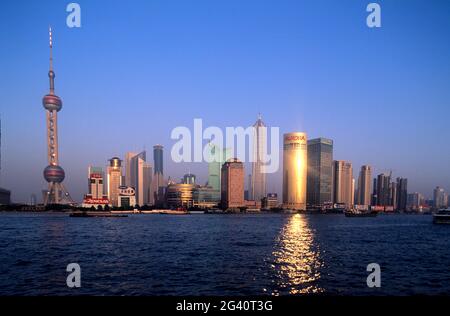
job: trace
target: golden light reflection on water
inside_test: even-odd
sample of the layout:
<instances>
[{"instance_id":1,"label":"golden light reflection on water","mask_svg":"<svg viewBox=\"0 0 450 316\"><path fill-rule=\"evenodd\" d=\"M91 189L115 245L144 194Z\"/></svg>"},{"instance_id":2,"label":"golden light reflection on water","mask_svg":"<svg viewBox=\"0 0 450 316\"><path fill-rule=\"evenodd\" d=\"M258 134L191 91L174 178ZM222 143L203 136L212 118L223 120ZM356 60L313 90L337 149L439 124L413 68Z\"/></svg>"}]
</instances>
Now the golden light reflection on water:
<instances>
[{"instance_id":1,"label":"golden light reflection on water","mask_svg":"<svg viewBox=\"0 0 450 316\"><path fill-rule=\"evenodd\" d=\"M304 215L294 214L289 220L282 230L277 241L277 246L273 253L274 263L271 267L275 270L278 289L271 294L278 295L283 293L296 294L319 293L325 291L316 284L320 277L320 269L323 264L321 261L318 247L314 246L314 233L308 225L307 219Z\"/></svg>"}]
</instances>

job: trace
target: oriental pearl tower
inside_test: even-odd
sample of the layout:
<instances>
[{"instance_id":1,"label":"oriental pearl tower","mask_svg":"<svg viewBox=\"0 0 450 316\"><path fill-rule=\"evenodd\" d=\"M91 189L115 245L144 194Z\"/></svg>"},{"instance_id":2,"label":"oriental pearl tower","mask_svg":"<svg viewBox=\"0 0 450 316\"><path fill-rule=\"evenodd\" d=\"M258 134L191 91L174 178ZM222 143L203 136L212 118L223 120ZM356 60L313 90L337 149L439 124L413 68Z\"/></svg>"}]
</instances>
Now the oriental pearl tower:
<instances>
[{"instance_id":1,"label":"oriental pearl tower","mask_svg":"<svg viewBox=\"0 0 450 316\"><path fill-rule=\"evenodd\" d=\"M62 100L54 93L54 83L55 73L53 70L52 43L52 31L50 27L49 30L50 64L48 75L50 83L50 90L48 94L44 96L42 102L46 112L47 138L48 160L49 165L44 170L43 174L45 179L48 183L48 189L44 195L44 204L73 204L74 202L65 188L62 183L65 177L65 173L62 167L59 166L58 147L57 118L57 113L62 109Z\"/></svg>"}]
</instances>

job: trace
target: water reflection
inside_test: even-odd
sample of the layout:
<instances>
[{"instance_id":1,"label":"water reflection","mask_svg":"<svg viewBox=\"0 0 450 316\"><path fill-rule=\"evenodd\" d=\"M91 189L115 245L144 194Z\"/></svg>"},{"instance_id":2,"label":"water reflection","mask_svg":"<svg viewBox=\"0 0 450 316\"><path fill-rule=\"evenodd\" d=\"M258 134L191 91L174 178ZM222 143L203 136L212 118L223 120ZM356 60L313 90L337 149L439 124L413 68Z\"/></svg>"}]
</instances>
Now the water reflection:
<instances>
[{"instance_id":1,"label":"water reflection","mask_svg":"<svg viewBox=\"0 0 450 316\"><path fill-rule=\"evenodd\" d=\"M276 288L273 292L272 295L287 294L294 294L317 293L325 291L317 285L320 275L320 269L322 265L318 246L314 244L314 233L309 226L307 219L304 215L294 214L288 221L279 234L275 249L272 254L274 263L272 266L275 272L276 278Z\"/></svg>"}]
</instances>

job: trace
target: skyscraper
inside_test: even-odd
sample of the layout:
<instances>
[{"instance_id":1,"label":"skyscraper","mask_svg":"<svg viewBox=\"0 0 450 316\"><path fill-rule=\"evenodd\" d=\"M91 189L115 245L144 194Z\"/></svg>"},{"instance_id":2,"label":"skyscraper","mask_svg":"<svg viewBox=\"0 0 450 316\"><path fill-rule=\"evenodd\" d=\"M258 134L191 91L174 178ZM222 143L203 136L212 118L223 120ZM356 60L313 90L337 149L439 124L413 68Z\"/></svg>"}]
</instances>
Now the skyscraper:
<instances>
[{"instance_id":1,"label":"skyscraper","mask_svg":"<svg viewBox=\"0 0 450 316\"><path fill-rule=\"evenodd\" d=\"M221 169L221 197L222 205L225 209L234 208L238 208L244 206L244 168L243 163L236 158L231 159L224 163Z\"/></svg>"},{"instance_id":2,"label":"skyscraper","mask_svg":"<svg viewBox=\"0 0 450 316\"><path fill-rule=\"evenodd\" d=\"M364 164L361 168L359 175L357 189L357 204L362 205L370 205L371 203L371 193L372 187L371 189L372 179L372 171L371 166L365 165Z\"/></svg>"},{"instance_id":3,"label":"skyscraper","mask_svg":"<svg viewBox=\"0 0 450 316\"><path fill-rule=\"evenodd\" d=\"M104 175L103 171L101 167L97 167L89 166L88 171L88 189L89 187L88 193L93 199L97 199L106 198L105 194L104 193Z\"/></svg>"},{"instance_id":4,"label":"skyscraper","mask_svg":"<svg viewBox=\"0 0 450 316\"><path fill-rule=\"evenodd\" d=\"M307 153L308 157L307 159L308 163L307 178L307 204L313 206L320 206L326 203L332 203L332 176L333 154L333 141L325 138L318 138L316 139L308 140L307 145L308 143Z\"/></svg>"},{"instance_id":5,"label":"skyscraper","mask_svg":"<svg viewBox=\"0 0 450 316\"><path fill-rule=\"evenodd\" d=\"M396 205L396 209L399 210L405 211L407 207L407 199L408 195L407 188L407 179L405 178L397 178L397 188Z\"/></svg>"},{"instance_id":6,"label":"skyscraper","mask_svg":"<svg viewBox=\"0 0 450 316\"><path fill-rule=\"evenodd\" d=\"M142 152L132 157L130 161L130 176L131 186L135 188L136 196L136 203L141 206L146 205L152 204L151 195L151 184L152 180L151 175L151 167L146 161L146 152L142 150Z\"/></svg>"},{"instance_id":7,"label":"skyscraper","mask_svg":"<svg viewBox=\"0 0 450 316\"><path fill-rule=\"evenodd\" d=\"M153 184L153 169L150 163L145 162L144 164L143 162L143 186L144 202L143 200L144 205L155 205L152 182Z\"/></svg>"},{"instance_id":8,"label":"skyscraper","mask_svg":"<svg viewBox=\"0 0 450 316\"><path fill-rule=\"evenodd\" d=\"M351 162L339 160L340 161L334 161L333 166L333 203L344 203L347 208L351 208L354 202L353 199L354 193L352 192L354 187L353 182L353 177L352 166Z\"/></svg>"},{"instance_id":9,"label":"skyscraper","mask_svg":"<svg viewBox=\"0 0 450 316\"><path fill-rule=\"evenodd\" d=\"M109 160L110 164L107 169L107 192L108 198L112 206L118 206L119 201L118 199L120 191L120 187L122 186L122 170L121 161L118 157L114 157Z\"/></svg>"},{"instance_id":10,"label":"skyscraper","mask_svg":"<svg viewBox=\"0 0 450 316\"><path fill-rule=\"evenodd\" d=\"M163 146L158 144L153 147L154 167L154 173L157 174L157 173L164 174L163 169Z\"/></svg>"},{"instance_id":11,"label":"skyscraper","mask_svg":"<svg viewBox=\"0 0 450 316\"><path fill-rule=\"evenodd\" d=\"M377 182L377 178L374 178L373 181L372 191L371 200L371 205L376 206L374 205L379 205L377 204L378 198L378 190L377 192L378 187Z\"/></svg>"},{"instance_id":12,"label":"skyscraper","mask_svg":"<svg viewBox=\"0 0 450 316\"><path fill-rule=\"evenodd\" d=\"M62 108L62 100L54 93L54 83L55 73L53 70L52 43L52 31L50 27L49 32L50 62L49 72L48 74L50 82L50 92L43 97L43 105L46 110L47 132L47 145L48 161L49 165L44 170L44 177L48 184L48 190L44 197L44 204L70 204L74 203L68 192L65 188L62 183L65 177L65 173L62 167L59 166L58 139L57 118L57 114Z\"/></svg>"},{"instance_id":13,"label":"skyscraper","mask_svg":"<svg viewBox=\"0 0 450 316\"><path fill-rule=\"evenodd\" d=\"M395 210L397 209L397 200L398 202L397 193L397 183L395 182L391 182L390 187L389 204L391 207L392 205L392 209Z\"/></svg>"},{"instance_id":14,"label":"skyscraper","mask_svg":"<svg viewBox=\"0 0 450 316\"><path fill-rule=\"evenodd\" d=\"M214 189L220 191L221 183L221 171L222 161L223 157L221 156L221 152L219 148L214 144L210 143L208 144L209 152L208 150L209 155L208 170L208 185Z\"/></svg>"},{"instance_id":15,"label":"skyscraper","mask_svg":"<svg viewBox=\"0 0 450 316\"><path fill-rule=\"evenodd\" d=\"M86 208L92 207L96 208L100 206L104 207L108 205L109 201L107 196L104 192L104 175L102 167L98 167L88 166L88 194L84 195L82 206Z\"/></svg>"},{"instance_id":16,"label":"skyscraper","mask_svg":"<svg viewBox=\"0 0 450 316\"><path fill-rule=\"evenodd\" d=\"M391 206L392 204L391 179L391 175L389 174L382 173L377 176L377 182L376 180L377 186L377 198L376 205L381 206Z\"/></svg>"},{"instance_id":17,"label":"skyscraper","mask_svg":"<svg viewBox=\"0 0 450 316\"><path fill-rule=\"evenodd\" d=\"M256 201L259 201L266 196L266 182L265 163L266 159L265 154L267 150L266 148L267 134L267 128L262 120L261 116L260 114L258 118L253 127L253 154L251 186L250 198Z\"/></svg>"},{"instance_id":18,"label":"skyscraper","mask_svg":"<svg viewBox=\"0 0 450 316\"><path fill-rule=\"evenodd\" d=\"M355 203L355 192L356 188L355 183L355 178L352 178L351 194L351 202L353 206Z\"/></svg>"},{"instance_id":19,"label":"skyscraper","mask_svg":"<svg viewBox=\"0 0 450 316\"><path fill-rule=\"evenodd\" d=\"M293 133L288 133L283 136L284 141L283 152L283 208L291 208L297 210L306 210L306 197L307 175L307 133L295 132Z\"/></svg>"},{"instance_id":20,"label":"skyscraper","mask_svg":"<svg viewBox=\"0 0 450 316\"><path fill-rule=\"evenodd\" d=\"M163 146L158 144L153 147L154 169L154 180L153 178L154 183L153 192L155 203L160 204L164 202L165 188L164 176L163 165Z\"/></svg>"},{"instance_id":21,"label":"skyscraper","mask_svg":"<svg viewBox=\"0 0 450 316\"><path fill-rule=\"evenodd\" d=\"M221 190L221 168L224 163L231 157L230 151L228 148L221 150L223 149L212 143L208 143L209 148L208 155L209 153L208 161L209 159L208 168L208 185L214 189L220 192Z\"/></svg>"},{"instance_id":22,"label":"skyscraper","mask_svg":"<svg viewBox=\"0 0 450 316\"><path fill-rule=\"evenodd\" d=\"M411 210L416 211L420 210L420 208L423 202L424 198L421 193L416 192L407 195L407 208Z\"/></svg>"},{"instance_id":23,"label":"skyscraper","mask_svg":"<svg viewBox=\"0 0 450 316\"><path fill-rule=\"evenodd\" d=\"M252 175L250 174L248 174L248 177L247 190L244 191L244 196L245 200L250 200L254 199L252 197Z\"/></svg>"},{"instance_id":24,"label":"skyscraper","mask_svg":"<svg viewBox=\"0 0 450 316\"><path fill-rule=\"evenodd\" d=\"M132 186L131 177L132 172L131 169L131 159L139 153L133 152L127 152L125 155L125 185L128 186Z\"/></svg>"},{"instance_id":25,"label":"skyscraper","mask_svg":"<svg viewBox=\"0 0 450 316\"><path fill-rule=\"evenodd\" d=\"M441 187L437 186L433 191L433 195L434 205L433 205L436 209L443 208L447 206L446 204L447 204L445 200L445 190Z\"/></svg>"}]
</instances>

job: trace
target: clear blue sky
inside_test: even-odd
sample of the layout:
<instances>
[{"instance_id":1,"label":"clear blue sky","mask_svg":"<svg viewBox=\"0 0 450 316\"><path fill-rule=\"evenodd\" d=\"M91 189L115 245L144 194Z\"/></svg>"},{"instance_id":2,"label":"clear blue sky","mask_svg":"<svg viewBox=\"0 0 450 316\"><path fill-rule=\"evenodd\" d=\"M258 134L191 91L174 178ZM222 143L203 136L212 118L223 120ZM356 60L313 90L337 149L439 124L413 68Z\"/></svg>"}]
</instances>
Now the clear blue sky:
<instances>
[{"instance_id":1,"label":"clear blue sky","mask_svg":"<svg viewBox=\"0 0 450 316\"><path fill-rule=\"evenodd\" d=\"M89 164L104 166L110 157L147 148L150 152L154 143L165 145L165 174L177 179L189 170L206 182L206 164L178 165L170 161L171 129L181 125L192 127L194 118L203 118L205 125L226 126L247 126L253 123L260 111L267 126L281 126L281 132L304 131L312 138L321 136L333 139L335 143L334 158L353 161L355 179L361 164L371 164L377 173L388 170L409 179L409 191L419 191L429 196L436 184L450 190L450 57L450 1L378 1L382 8L382 28L370 29L365 25L367 0L325 1L249 0L99 1L78 1L82 11L82 28L70 30L66 25L66 5L71 1L10 1L3 3L0 13L0 113L3 125L2 171L0 185L12 190L14 201L27 201L32 193L39 194L46 185L41 173L46 164L45 113L40 101L48 89L48 25L54 27L54 63L56 74L56 92L65 103L59 117L60 162L66 171L65 185L78 202L87 189L87 168ZM269 191L280 191L281 173L269 176Z\"/></svg>"}]
</instances>

